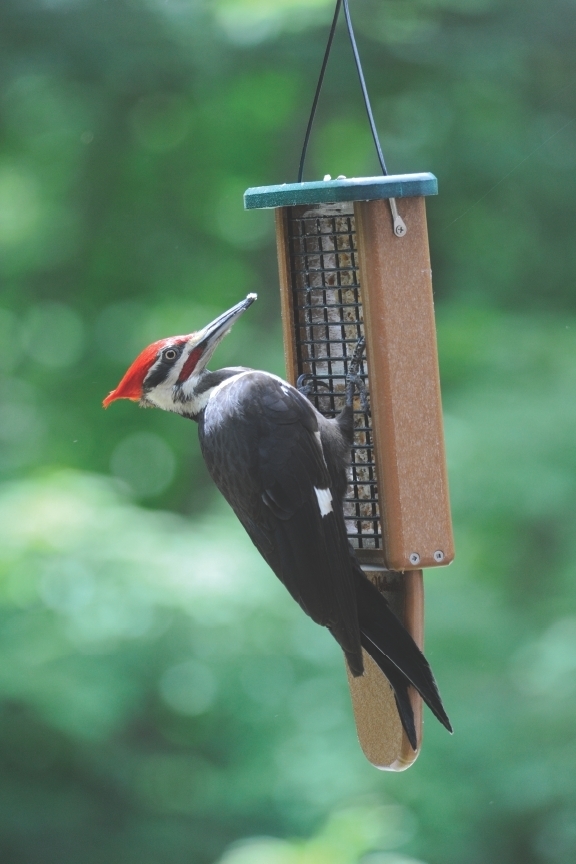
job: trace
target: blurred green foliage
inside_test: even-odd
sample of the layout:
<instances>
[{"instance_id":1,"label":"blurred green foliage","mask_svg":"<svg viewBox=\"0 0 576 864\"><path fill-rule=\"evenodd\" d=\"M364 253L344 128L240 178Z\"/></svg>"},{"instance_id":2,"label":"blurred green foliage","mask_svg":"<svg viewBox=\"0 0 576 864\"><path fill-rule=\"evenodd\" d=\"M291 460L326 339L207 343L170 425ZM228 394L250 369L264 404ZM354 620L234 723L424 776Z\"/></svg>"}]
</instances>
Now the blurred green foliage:
<instances>
[{"instance_id":1,"label":"blurred green foliage","mask_svg":"<svg viewBox=\"0 0 576 864\"><path fill-rule=\"evenodd\" d=\"M576 37L573 7L559 0L353 0L351 5L386 158L392 172L431 170L440 178L440 196L428 202L457 550L454 567L427 575L427 649L456 729L453 739L429 721L422 755L405 775L381 775L366 763L357 745L339 649L286 597L213 489L200 459L193 426L176 417L120 403L104 414L99 405L139 349L153 339L194 329L253 289L260 298L219 350L217 361L283 370L271 214L243 212L241 194L247 186L292 181L333 4L318 0L5 0L0 4L0 696L0 858L4 864L214 864L563 864L576 858L576 660L575 569L576 455L575 150ZM377 170L349 50L341 31L336 38L306 175L369 174Z\"/></svg>"}]
</instances>

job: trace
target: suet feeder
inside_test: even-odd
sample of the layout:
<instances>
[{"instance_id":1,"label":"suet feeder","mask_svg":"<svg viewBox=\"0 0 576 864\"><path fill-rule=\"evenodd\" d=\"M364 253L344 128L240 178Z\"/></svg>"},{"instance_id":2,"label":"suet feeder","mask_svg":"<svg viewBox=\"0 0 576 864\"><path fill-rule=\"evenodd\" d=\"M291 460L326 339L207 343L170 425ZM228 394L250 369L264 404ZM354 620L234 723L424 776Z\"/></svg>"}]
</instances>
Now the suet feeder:
<instances>
[{"instance_id":1,"label":"suet feeder","mask_svg":"<svg viewBox=\"0 0 576 864\"><path fill-rule=\"evenodd\" d=\"M424 197L437 194L437 180L431 173L297 183L248 189L245 194L245 208L275 208L283 327L287 377L293 385L302 374L310 375L316 408L330 418L343 407L345 378L354 349L363 335L367 343L362 373L369 394L370 412L366 413L358 399L355 404L355 432L345 516L349 539L365 572L383 594L419 646L423 648L423 569L448 565L454 554L443 439L443 430L430 263ZM416 757L401 726L390 684L372 659L364 651L365 675L348 679L361 747L370 762L379 768L398 771L410 766ZM411 688L419 748L422 736L422 703L419 695Z\"/></svg>"}]
</instances>

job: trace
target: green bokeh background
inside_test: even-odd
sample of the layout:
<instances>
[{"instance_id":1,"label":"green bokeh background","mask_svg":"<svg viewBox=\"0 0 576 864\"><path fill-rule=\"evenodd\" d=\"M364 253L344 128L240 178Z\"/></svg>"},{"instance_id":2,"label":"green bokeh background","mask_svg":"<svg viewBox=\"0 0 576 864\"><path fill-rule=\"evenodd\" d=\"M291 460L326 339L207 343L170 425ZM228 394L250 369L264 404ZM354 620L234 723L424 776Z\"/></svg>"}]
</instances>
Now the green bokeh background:
<instances>
[{"instance_id":1,"label":"green bokeh background","mask_svg":"<svg viewBox=\"0 0 576 864\"><path fill-rule=\"evenodd\" d=\"M264 565L206 476L191 423L121 402L105 413L99 405L138 350L154 339L194 329L253 290L260 298L218 351L217 362L256 366L283 373L272 215L243 212L241 194L248 186L292 181L332 8L325 0L2 0L0 7L0 604L0 860L5 864L183 864L561 864L576 859L576 547L576 303L574 290L576 193L576 20L574 3L557 0L350 0L385 155L393 173L432 170L439 178L440 196L428 201L457 561L427 576L427 650L456 730L452 738L428 715L423 754L405 774L381 774L366 763L358 747L339 648L301 613ZM349 51L341 29L336 39L307 168L308 179L378 172Z\"/></svg>"}]
</instances>

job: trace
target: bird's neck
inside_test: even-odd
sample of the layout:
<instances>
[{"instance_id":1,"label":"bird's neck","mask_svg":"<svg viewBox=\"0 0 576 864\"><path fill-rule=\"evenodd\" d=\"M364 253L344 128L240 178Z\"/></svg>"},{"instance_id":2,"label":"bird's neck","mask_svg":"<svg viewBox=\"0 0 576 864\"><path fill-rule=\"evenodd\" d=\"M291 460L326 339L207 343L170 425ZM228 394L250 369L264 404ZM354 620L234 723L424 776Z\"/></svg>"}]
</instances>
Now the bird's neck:
<instances>
[{"instance_id":1,"label":"bird's neck","mask_svg":"<svg viewBox=\"0 0 576 864\"><path fill-rule=\"evenodd\" d=\"M198 377L190 394L181 399L175 400L174 405L174 411L188 418L198 422L203 414L210 399L217 387L227 380L250 370L246 367L229 367L214 371L203 370Z\"/></svg>"}]
</instances>

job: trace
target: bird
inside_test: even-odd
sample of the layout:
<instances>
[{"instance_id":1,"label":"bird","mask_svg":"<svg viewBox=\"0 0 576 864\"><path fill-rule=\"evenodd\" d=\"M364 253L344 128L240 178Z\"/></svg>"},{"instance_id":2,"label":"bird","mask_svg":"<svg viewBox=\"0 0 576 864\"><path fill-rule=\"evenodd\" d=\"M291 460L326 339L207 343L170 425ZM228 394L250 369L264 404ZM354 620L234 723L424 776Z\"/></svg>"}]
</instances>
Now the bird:
<instances>
[{"instance_id":1,"label":"bird","mask_svg":"<svg viewBox=\"0 0 576 864\"><path fill-rule=\"evenodd\" d=\"M252 293L197 332L161 339L146 347L132 363L115 389L102 401L105 408L118 399L134 400L144 407L157 407L197 422L200 446L209 473L264 559L306 614L329 631L342 648L352 676L364 674L363 649L374 659L392 688L400 720L414 752L418 745L409 687L414 687L443 726L453 732L428 661L381 594L363 572L347 536L342 503L348 484L347 472L353 438L353 400L359 381L357 370L363 344L357 347L347 377L344 409L333 420L323 416L307 397L305 383L298 389L272 373L236 365L209 372L207 365L217 346L258 296Z\"/></svg>"}]
</instances>

